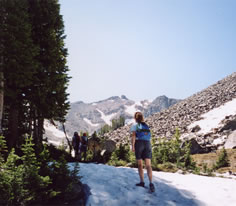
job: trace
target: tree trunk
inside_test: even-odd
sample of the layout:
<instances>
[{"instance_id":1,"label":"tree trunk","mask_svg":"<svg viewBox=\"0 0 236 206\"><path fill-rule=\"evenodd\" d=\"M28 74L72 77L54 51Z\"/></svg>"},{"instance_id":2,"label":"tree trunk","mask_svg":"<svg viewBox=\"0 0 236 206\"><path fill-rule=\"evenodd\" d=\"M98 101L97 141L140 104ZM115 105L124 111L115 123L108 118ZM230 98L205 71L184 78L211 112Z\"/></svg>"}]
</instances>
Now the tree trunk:
<instances>
[{"instance_id":1,"label":"tree trunk","mask_svg":"<svg viewBox=\"0 0 236 206\"><path fill-rule=\"evenodd\" d=\"M18 131L18 119L19 113L17 105L12 105L10 106L9 117L9 133L7 139L7 140L9 151L14 147L16 147L17 139L19 134Z\"/></svg>"},{"instance_id":2,"label":"tree trunk","mask_svg":"<svg viewBox=\"0 0 236 206\"><path fill-rule=\"evenodd\" d=\"M36 146L38 142L39 131L38 133L38 117L37 112L38 111L34 110L33 115L33 142Z\"/></svg>"},{"instance_id":3,"label":"tree trunk","mask_svg":"<svg viewBox=\"0 0 236 206\"><path fill-rule=\"evenodd\" d=\"M0 135L2 135L2 120L3 116L4 100L4 83L3 76L3 72L0 72Z\"/></svg>"},{"instance_id":4,"label":"tree trunk","mask_svg":"<svg viewBox=\"0 0 236 206\"><path fill-rule=\"evenodd\" d=\"M69 152L71 156L72 151L72 147L71 143L68 138L66 132L65 125L63 121L62 123L63 129L67 142L69 146Z\"/></svg>"},{"instance_id":5,"label":"tree trunk","mask_svg":"<svg viewBox=\"0 0 236 206\"><path fill-rule=\"evenodd\" d=\"M43 141L44 125L44 119L43 117L39 117L38 122L38 140L37 142L38 144L36 148L37 148L37 152L41 152L43 148Z\"/></svg>"}]
</instances>

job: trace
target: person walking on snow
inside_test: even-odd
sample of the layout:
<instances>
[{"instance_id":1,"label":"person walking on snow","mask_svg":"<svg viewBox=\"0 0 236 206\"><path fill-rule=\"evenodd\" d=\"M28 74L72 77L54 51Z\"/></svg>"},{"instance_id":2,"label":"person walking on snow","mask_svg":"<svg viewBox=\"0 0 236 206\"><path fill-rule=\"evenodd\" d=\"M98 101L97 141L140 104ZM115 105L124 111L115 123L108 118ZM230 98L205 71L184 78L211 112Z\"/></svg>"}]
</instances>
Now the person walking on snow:
<instances>
[{"instance_id":1,"label":"person walking on snow","mask_svg":"<svg viewBox=\"0 0 236 206\"><path fill-rule=\"evenodd\" d=\"M143 164L143 160L145 161L145 165L147 170L147 175L148 173L150 191L154 193L155 189L154 185L152 182L152 169L151 165L152 151L151 144L150 139L151 141L151 135L150 130L146 123L144 121L143 114L140 112L136 112L134 116L136 123L131 126L132 140L131 139L132 145L132 151L135 152L136 159L138 164L138 168L140 180L140 183L137 183L136 186L140 186L143 187L145 186L144 179Z\"/></svg>"},{"instance_id":2,"label":"person walking on snow","mask_svg":"<svg viewBox=\"0 0 236 206\"><path fill-rule=\"evenodd\" d=\"M83 136L81 138L81 144L82 142L81 147L81 156L82 158L82 154L85 162L86 160L86 155L87 151L88 141L87 134L85 133L83 133Z\"/></svg>"},{"instance_id":3,"label":"person walking on snow","mask_svg":"<svg viewBox=\"0 0 236 206\"><path fill-rule=\"evenodd\" d=\"M81 143L81 139L79 135L78 136L78 132L74 132L74 135L72 139L72 145L74 149L75 153L75 158L78 160L80 160L81 150L80 152Z\"/></svg>"}]
</instances>

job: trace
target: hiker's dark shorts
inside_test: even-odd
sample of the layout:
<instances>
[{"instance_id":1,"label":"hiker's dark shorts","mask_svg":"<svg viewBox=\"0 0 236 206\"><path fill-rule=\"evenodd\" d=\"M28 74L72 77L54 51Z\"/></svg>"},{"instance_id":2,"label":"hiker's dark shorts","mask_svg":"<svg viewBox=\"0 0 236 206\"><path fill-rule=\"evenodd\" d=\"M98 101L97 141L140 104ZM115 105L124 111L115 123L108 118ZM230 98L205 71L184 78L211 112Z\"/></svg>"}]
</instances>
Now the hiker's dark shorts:
<instances>
[{"instance_id":1,"label":"hiker's dark shorts","mask_svg":"<svg viewBox=\"0 0 236 206\"><path fill-rule=\"evenodd\" d=\"M135 143L135 155L137 160L144 159L142 160L147 159L151 159L152 157L152 150L150 141L140 140L136 140Z\"/></svg>"}]
</instances>

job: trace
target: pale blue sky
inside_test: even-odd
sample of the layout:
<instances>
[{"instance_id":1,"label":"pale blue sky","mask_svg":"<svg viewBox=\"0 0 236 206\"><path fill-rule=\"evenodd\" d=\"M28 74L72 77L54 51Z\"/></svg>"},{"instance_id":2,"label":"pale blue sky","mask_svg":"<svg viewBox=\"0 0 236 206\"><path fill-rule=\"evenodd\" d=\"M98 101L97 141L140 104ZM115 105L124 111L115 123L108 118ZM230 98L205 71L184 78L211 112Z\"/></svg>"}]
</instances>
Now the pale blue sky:
<instances>
[{"instance_id":1,"label":"pale blue sky","mask_svg":"<svg viewBox=\"0 0 236 206\"><path fill-rule=\"evenodd\" d=\"M119 96L123 94L133 100L153 99L161 95L165 95L169 97L183 99L205 88L232 73L236 71L236 0L59 0L65 25L66 43L69 54L68 58L69 74L72 78L69 85L70 101L95 102L115 95Z\"/></svg>"}]
</instances>

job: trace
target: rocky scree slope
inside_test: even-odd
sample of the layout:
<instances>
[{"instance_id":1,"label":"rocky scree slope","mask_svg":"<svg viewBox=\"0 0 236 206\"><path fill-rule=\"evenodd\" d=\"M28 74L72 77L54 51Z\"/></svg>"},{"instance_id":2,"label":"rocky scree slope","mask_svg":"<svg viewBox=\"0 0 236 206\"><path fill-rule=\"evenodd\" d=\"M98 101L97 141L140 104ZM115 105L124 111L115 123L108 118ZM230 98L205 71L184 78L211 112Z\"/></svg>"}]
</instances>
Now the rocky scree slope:
<instances>
[{"instance_id":1,"label":"rocky scree slope","mask_svg":"<svg viewBox=\"0 0 236 206\"><path fill-rule=\"evenodd\" d=\"M179 128L181 134L185 134L183 138L188 139L192 139L196 140L198 144L202 147L208 148L213 147L216 149L223 146L228 137L232 132L232 130L236 130L236 116L235 114L224 117L222 128L215 128L215 130L205 134L200 133L196 133L200 128L197 126L193 128L189 129L188 126L194 122L199 120L202 118L201 115L210 111L215 108L219 107L225 103L231 101L236 98L236 72L223 79L205 89L175 104L169 108L165 110L150 116L145 120L150 127L152 131L153 137L157 139L163 137L172 138L175 132L176 128ZM127 125L114 131L106 134L107 138L114 140L118 143L125 143L130 140L130 132L129 134L130 125ZM214 140L223 136L227 137L217 145L213 145L213 140Z\"/></svg>"}]
</instances>

